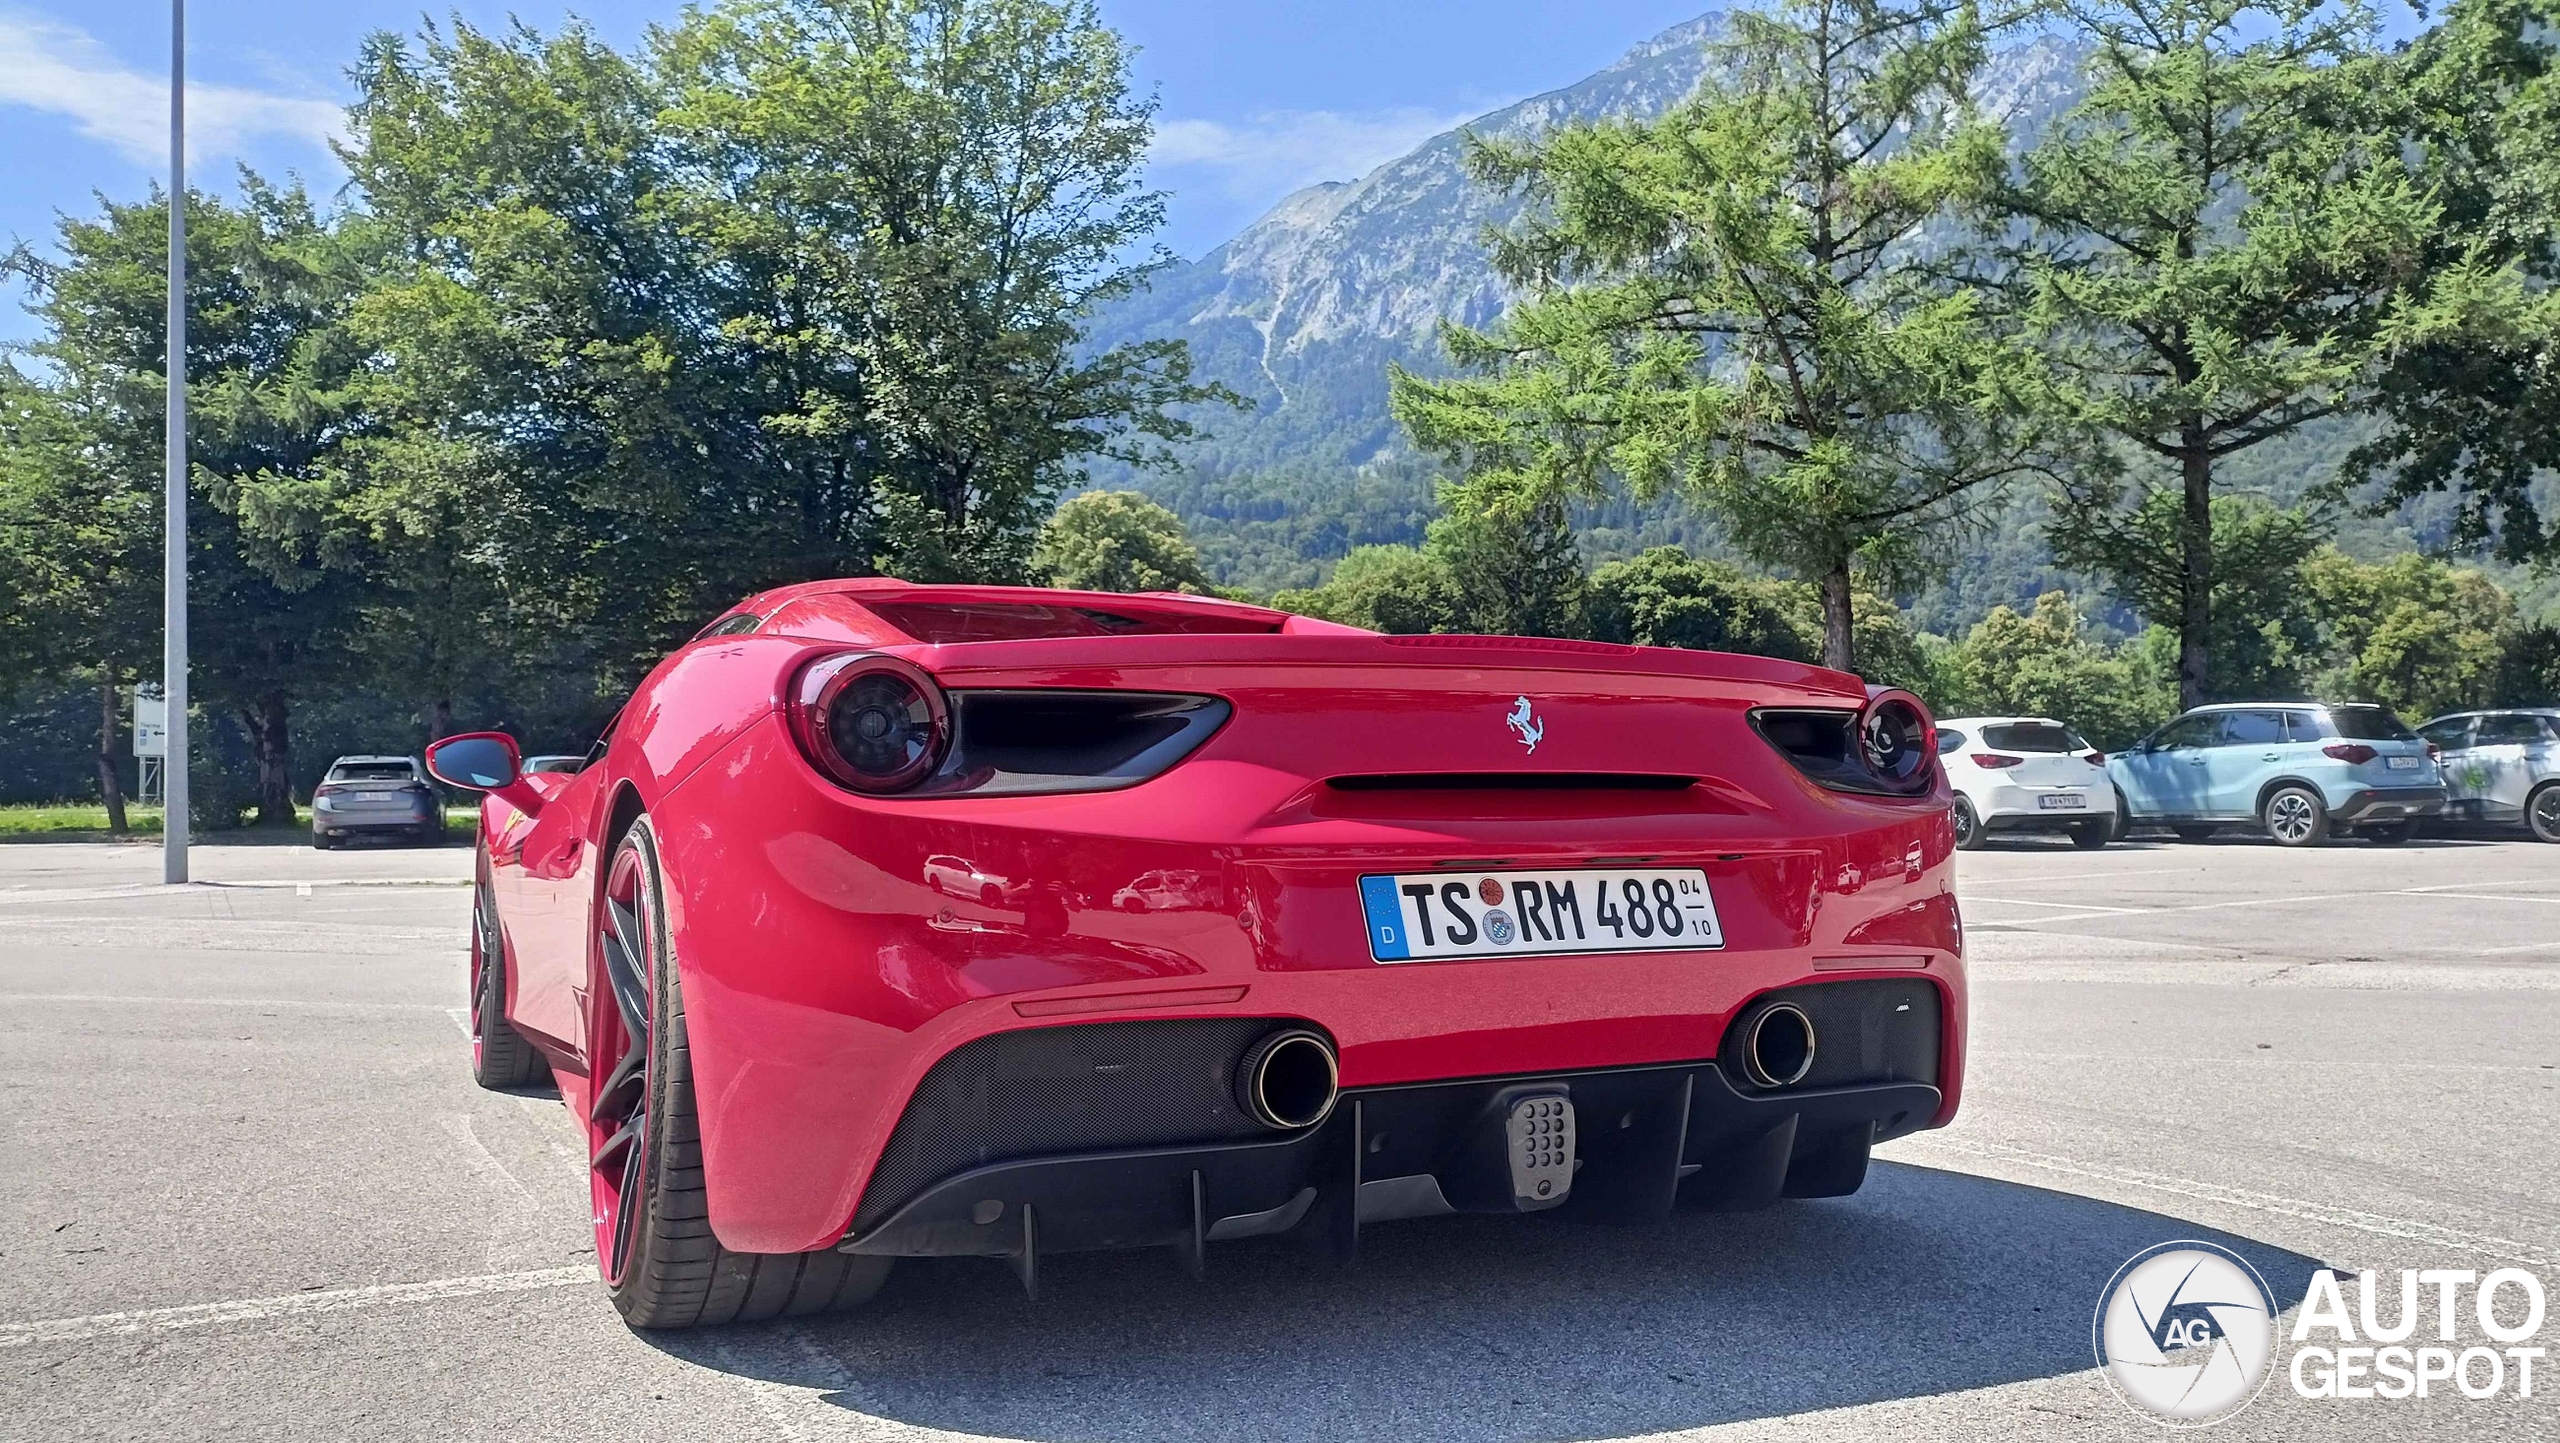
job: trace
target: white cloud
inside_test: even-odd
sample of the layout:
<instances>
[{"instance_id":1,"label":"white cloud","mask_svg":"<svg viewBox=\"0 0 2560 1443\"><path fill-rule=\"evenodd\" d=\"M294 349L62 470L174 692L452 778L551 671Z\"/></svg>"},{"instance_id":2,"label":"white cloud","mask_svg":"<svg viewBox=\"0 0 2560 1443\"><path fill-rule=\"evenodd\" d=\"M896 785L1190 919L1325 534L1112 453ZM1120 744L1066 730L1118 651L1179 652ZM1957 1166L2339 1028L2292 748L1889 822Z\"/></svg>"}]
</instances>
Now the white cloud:
<instances>
[{"instance_id":1,"label":"white cloud","mask_svg":"<svg viewBox=\"0 0 2560 1443\"><path fill-rule=\"evenodd\" d=\"M123 64L83 31L57 24L0 16L0 103L21 105L71 119L83 134L110 145L138 164L164 166L167 158L168 93L165 73L144 73ZM284 137L319 146L344 134L344 112L336 102L191 81L187 86L189 158L238 154L253 138Z\"/></svg>"},{"instance_id":2,"label":"white cloud","mask_svg":"<svg viewBox=\"0 0 2560 1443\"><path fill-rule=\"evenodd\" d=\"M1227 194L1236 199L1267 200L1320 181L1353 179L1409 151L1426 139L1474 119L1476 111L1453 115L1409 107L1366 113L1323 111L1274 111L1257 113L1242 123L1178 119L1159 122L1150 158L1157 167L1206 171Z\"/></svg>"}]
</instances>

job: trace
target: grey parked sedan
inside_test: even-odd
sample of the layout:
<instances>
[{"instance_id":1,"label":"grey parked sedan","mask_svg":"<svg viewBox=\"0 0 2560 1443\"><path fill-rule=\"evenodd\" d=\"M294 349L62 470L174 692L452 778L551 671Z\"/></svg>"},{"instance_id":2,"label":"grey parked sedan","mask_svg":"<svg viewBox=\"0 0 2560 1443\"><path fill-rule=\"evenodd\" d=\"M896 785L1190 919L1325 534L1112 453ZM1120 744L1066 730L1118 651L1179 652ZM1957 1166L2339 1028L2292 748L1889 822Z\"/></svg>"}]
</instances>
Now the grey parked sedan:
<instances>
[{"instance_id":1,"label":"grey parked sedan","mask_svg":"<svg viewBox=\"0 0 2560 1443\"><path fill-rule=\"evenodd\" d=\"M2560 843L2560 708L2522 708L2452 714L2426 722L2418 732L2441 752L2441 767L2448 790L2447 817L2494 823L2524 823L2540 841Z\"/></svg>"},{"instance_id":2,"label":"grey parked sedan","mask_svg":"<svg viewBox=\"0 0 2560 1443\"><path fill-rule=\"evenodd\" d=\"M328 850L350 836L362 834L397 835L428 846L444 840L442 805L421 764L413 758L396 756L346 756L336 760L312 795L312 845Z\"/></svg>"}]
</instances>

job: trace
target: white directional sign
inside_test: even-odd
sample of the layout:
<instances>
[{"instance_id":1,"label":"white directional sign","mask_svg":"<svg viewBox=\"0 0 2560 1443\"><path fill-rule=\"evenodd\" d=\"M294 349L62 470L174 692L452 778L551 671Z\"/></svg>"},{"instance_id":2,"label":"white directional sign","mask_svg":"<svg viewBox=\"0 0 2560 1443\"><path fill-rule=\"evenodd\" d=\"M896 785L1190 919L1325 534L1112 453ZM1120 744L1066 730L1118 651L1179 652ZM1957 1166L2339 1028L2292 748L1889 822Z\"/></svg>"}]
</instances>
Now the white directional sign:
<instances>
[{"instance_id":1,"label":"white directional sign","mask_svg":"<svg viewBox=\"0 0 2560 1443\"><path fill-rule=\"evenodd\" d=\"M133 750L136 757L165 757L167 753L167 704L158 684L144 684L136 688L133 721Z\"/></svg>"}]
</instances>

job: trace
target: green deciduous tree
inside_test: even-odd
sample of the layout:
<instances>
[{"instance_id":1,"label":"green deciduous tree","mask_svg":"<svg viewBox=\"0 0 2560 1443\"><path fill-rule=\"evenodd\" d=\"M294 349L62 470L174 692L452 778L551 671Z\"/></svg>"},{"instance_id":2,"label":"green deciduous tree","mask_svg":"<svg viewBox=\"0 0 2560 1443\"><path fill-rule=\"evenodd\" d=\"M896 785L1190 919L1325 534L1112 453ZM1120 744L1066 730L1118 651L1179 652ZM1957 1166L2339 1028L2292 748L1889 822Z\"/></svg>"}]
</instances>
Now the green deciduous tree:
<instances>
[{"instance_id":1,"label":"green deciduous tree","mask_svg":"<svg viewBox=\"0 0 2560 1443\"><path fill-rule=\"evenodd\" d=\"M2202 700L2300 695L2321 655L2319 626L2301 582L2301 567L2322 544L2326 527L2315 509L2278 509L2253 496L2213 496L2209 508L2212 588L2207 598L2204 652L2214 658L2214 687ZM2182 612L2191 578L2184 491L2164 487L2148 491L2128 510L2088 505L2066 509L2048 532L2061 565L2103 577L2115 594L2146 618L2177 618ZM2179 706L2197 701L2180 681ZM2180 657L2189 656L2191 643L2180 636Z\"/></svg>"},{"instance_id":2,"label":"green deciduous tree","mask_svg":"<svg viewBox=\"0 0 2560 1443\"><path fill-rule=\"evenodd\" d=\"M2512 598L2482 572L2408 554L2385 563L2364 563L2330 548L2313 555L2300 570L2303 585L2326 634L2330 662L2315 679L2315 689L2326 698L2383 701L2414 721L2448 710L2492 704L2520 624Z\"/></svg>"},{"instance_id":3,"label":"green deciduous tree","mask_svg":"<svg viewBox=\"0 0 2560 1443\"><path fill-rule=\"evenodd\" d=\"M1730 564L1694 557L1679 547L1664 546L1598 568L1591 578L1589 609L1594 639L1630 644L1728 651L1810 661L1819 655L1819 638L1804 635L1783 584L1748 574Z\"/></svg>"},{"instance_id":4,"label":"green deciduous tree","mask_svg":"<svg viewBox=\"0 0 2560 1443\"><path fill-rule=\"evenodd\" d=\"M1141 282L1154 262L1129 259L1161 220L1161 202L1137 182L1154 107L1128 92L1125 49L1082 0L735 0L691 12L625 56L585 29L429 32L415 44L377 36L361 64L349 168L378 228L387 274L358 307L357 324L384 360L373 404L398 423L350 462L324 510L440 540L445 553L492 571L507 612L528 623L546 611L625 676L742 592L789 581L886 569L920 580L1025 580L1037 526L1092 457L1145 461L1189 431L1166 408L1222 395L1192 384L1180 342L1081 350L1084 314Z\"/></svg>"},{"instance_id":5,"label":"green deciduous tree","mask_svg":"<svg viewBox=\"0 0 2560 1443\"><path fill-rule=\"evenodd\" d=\"M2560 558L2560 514L2553 514L2549 478L2560 466L2560 223L2560 7L2547 0L2455 0L2399 60L2390 91L2442 220L2425 239L2433 265L2458 267L2465 283L2408 330L2374 392L2373 408L2386 423L2382 435L2350 457L2346 475L2353 482L2381 481L2372 505L2383 511L2431 491L2458 494L2453 541L2516 561Z\"/></svg>"},{"instance_id":6,"label":"green deciduous tree","mask_svg":"<svg viewBox=\"0 0 2560 1443\"><path fill-rule=\"evenodd\" d=\"M190 643L194 694L208 712L237 722L250 740L259 821L293 823L290 716L296 697L342 688L353 667L347 649L359 579L326 555L322 537L257 525L258 493L307 478L323 467L347 430L346 386L361 357L339 326L353 284L328 226L299 189L277 189L244 174L238 205L197 194L188 197L191 486L189 490ZM157 196L139 203L106 203L99 218L62 221L59 262L22 261L46 335L30 348L54 373L46 385L66 416L78 457L112 513L157 551L156 491L163 467L167 200ZM88 583L97 612L125 637L156 610L157 561L131 562ZM148 675L129 639L83 660Z\"/></svg>"},{"instance_id":7,"label":"green deciduous tree","mask_svg":"<svg viewBox=\"0 0 2560 1443\"><path fill-rule=\"evenodd\" d=\"M1925 538L1981 484L2025 470L2033 440L2008 425L2021 372L1967 291L1943 283L1928 232L1992 183L2003 165L2000 133L1974 116L1965 95L1985 43L1972 6L1937 0L1794 0L1765 13L1741 12L1699 93L1657 121L1569 125L1530 142L1479 142L1472 163L1484 182L1525 193L1528 211L1496 244L1497 268L1525 294L1492 328L1446 330L1451 356L1476 375L1438 381L1395 371L1394 410L1417 440L1486 482L1535 494L1595 498L1620 481L1645 498L1681 488L1718 513L1738 549L1820 586L1825 661L1846 670L1857 663L1853 571L1890 584L1923 564Z\"/></svg>"},{"instance_id":8,"label":"green deciduous tree","mask_svg":"<svg viewBox=\"0 0 2560 1443\"><path fill-rule=\"evenodd\" d=\"M1997 607L1965 636L1934 658L1935 677L1929 699L1942 715L2032 715L2053 717L2075 727L2101 750L2122 747L2178 710L2169 667L2157 665L2140 646L2110 647L2089 633L2080 611L2067 594L2056 590L2040 596L2029 614L2021 615L2007 606Z\"/></svg>"},{"instance_id":9,"label":"green deciduous tree","mask_svg":"<svg viewBox=\"0 0 2560 1443\"><path fill-rule=\"evenodd\" d=\"M2442 211L2406 155L2384 95L2396 76L2362 0L2066 0L2061 9L2093 45L2087 96L2027 152L2002 216L2014 241L2012 295L2050 352L2055 409L2167 473L2136 480L2136 510L2149 519L2156 493L2173 497L2175 527L2101 525L2120 493L2114 482L2084 486L2064 512L2055 542L2113 577L2142 572L2139 607L2180 634L2179 690L2185 705L2235 691L2242 679L2215 657L2217 592L2237 562L2217 557L2216 469L2226 458L2362 404L2394 349L2443 330L2442 307L2474 281L2436 251ZM2167 549L2176 566L2165 590L2157 557L2095 549L2116 542Z\"/></svg>"},{"instance_id":10,"label":"green deciduous tree","mask_svg":"<svg viewBox=\"0 0 2560 1443\"><path fill-rule=\"evenodd\" d=\"M1096 491L1077 496L1062 503L1042 531L1029 563L1035 573L1058 587L1119 592L1162 591L1207 592L1210 587L1199 556L1177 514L1135 491Z\"/></svg>"},{"instance_id":11,"label":"green deciduous tree","mask_svg":"<svg viewBox=\"0 0 2560 1443\"><path fill-rule=\"evenodd\" d=\"M1345 555L1323 586L1280 592L1272 599L1275 607L1382 632L1406 634L1463 630L1461 596L1444 558L1419 548L1395 545L1357 546Z\"/></svg>"},{"instance_id":12,"label":"green deciduous tree","mask_svg":"<svg viewBox=\"0 0 2560 1443\"><path fill-rule=\"evenodd\" d=\"M121 774L122 685L155 674L159 590L158 489L150 481L101 465L62 397L0 363L0 704L23 699L27 690L82 674L96 687L98 727L94 774L113 834L128 828Z\"/></svg>"}]
</instances>

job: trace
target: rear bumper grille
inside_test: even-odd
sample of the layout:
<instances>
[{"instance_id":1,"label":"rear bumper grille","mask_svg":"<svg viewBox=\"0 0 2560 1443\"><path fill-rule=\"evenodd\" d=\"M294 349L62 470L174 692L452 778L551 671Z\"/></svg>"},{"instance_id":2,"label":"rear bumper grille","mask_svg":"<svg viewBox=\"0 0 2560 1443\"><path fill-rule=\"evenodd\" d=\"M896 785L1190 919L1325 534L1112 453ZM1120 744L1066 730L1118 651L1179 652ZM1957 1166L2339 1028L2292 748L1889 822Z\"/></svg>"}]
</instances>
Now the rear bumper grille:
<instances>
[{"instance_id":1,"label":"rear bumper grille","mask_svg":"<svg viewBox=\"0 0 2560 1443\"><path fill-rule=\"evenodd\" d=\"M1217 1018L1047 1026L995 1034L957 1048L930 1068L890 1138L857 1212L856 1230L869 1227L939 1179L964 1170L1032 1156L1268 1138L1274 1135L1245 1114L1233 1090L1236 1070L1246 1050L1270 1032L1301 1024L1270 1018Z\"/></svg>"},{"instance_id":2,"label":"rear bumper grille","mask_svg":"<svg viewBox=\"0 0 2560 1443\"><path fill-rule=\"evenodd\" d=\"M1631 1221L1667 1213L1677 1195L1708 1206L1755 1207L1785 1196L1825 1196L1856 1189L1871 1144L1927 1126L1940 1109L1941 1001L1935 982L1919 977L1817 983L1764 994L1735 1015L1790 1002L1810 1017L1819 1046L1806 1077L1788 1088L1754 1088L1730 1060L1346 1090L1329 1121L1300 1133L1275 1133L1246 1118L1232 1092L1236 1062L1265 1033L1302 1024L1279 1019L1188 1019L1020 1029L957 1048L930 1071L897 1126L841 1247L881 1255L994 1255L1172 1244L1196 1261L1205 1242L1311 1225L1355 1238L1360 1222L1452 1211L1530 1211L1513 1189L1505 1127L1519 1097L1551 1095L1571 1101L1567 1216Z\"/></svg>"}]
</instances>

